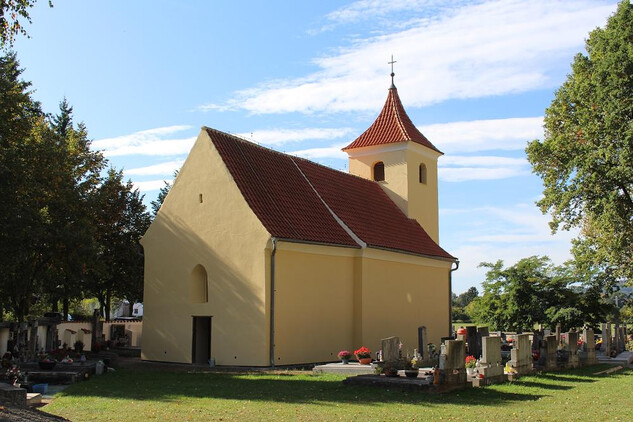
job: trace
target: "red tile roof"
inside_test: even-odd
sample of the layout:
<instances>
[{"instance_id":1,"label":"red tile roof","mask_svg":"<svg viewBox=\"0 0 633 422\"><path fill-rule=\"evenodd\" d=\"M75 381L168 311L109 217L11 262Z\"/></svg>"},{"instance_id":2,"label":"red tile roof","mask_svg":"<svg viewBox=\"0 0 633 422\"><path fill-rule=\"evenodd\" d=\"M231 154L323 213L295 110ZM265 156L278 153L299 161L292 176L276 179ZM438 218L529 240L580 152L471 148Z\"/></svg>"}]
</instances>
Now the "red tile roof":
<instances>
[{"instance_id":1,"label":"red tile roof","mask_svg":"<svg viewBox=\"0 0 633 422\"><path fill-rule=\"evenodd\" d=\"M435 243L415 220L409 219L391 200L377 183L323 166L304 159L294 157L265 148L231 135L213 129L205 128L242 194L253 211L271 235L278 238L338 245L350 247L360 247L357 243L335 218L330 210L359 238L370 246L447 259L455 259Z\"/></svg>"},{"instance_id":2,"label":"red tile roof","mask_svg":"<svg viewBox=\"0 0 633 422\"><path fill-rule=\"evenodd\" d=\"M401 102L396 88L393 85L389 90L388 96L382 110L372 125L354 141L343 149L343 151L358 148L379 145L411 141L425 146L433 150L441 153L414 125L407 114Z\"/></svg>"}]
</instances>

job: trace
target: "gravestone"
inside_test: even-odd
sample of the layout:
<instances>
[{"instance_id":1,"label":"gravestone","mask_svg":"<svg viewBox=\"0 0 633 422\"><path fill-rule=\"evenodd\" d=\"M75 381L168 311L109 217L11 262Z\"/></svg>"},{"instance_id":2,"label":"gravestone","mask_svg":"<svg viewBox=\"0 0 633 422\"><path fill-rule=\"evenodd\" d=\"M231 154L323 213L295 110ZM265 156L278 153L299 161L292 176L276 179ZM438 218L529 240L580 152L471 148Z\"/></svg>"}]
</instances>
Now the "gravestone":
<instances>
[{"instance_id":1,"label":"gravestone","mask_svg":"<svg viewBox=\"0 0 633 422\"><path fill-rule=\"evenodd\" d=\"M502 365L501 350L501 338L497 336L484 336L482 339L482 358L481 356L479 371L480 377L473 380L473 386L483 386L497 383L504 382L506 378L504 374L504 370Z\"/></svg>"},{"instance_id":2,"label":"gravestone","mask_svg":"<svg viewBox=\"0 0 633 422\"><path fill-rule=\"evenodd\" d=\"M618 354L622 351L620 347L621 342L620 341L620 327L618 323L615 323L613 329L613 336L612 349L614 349L616 354Z\"/></svg>"},{"instance_id":3,"label":"gravestone","mask_svg":"<svg viewBox=\"0 0 633 422\"><path fill-rule=\"evenodd\" d=\"M545 355L546 351L545 348L543 330L539 330L533 334L532 343L532 351L538 351L539 355L538 361L534 364L543 367L545 364Z\"/></svg>"},{"instance_id":4,"label":"gravestone","mask_svg":"<svg viewBox=\"0 0 633 422\"><path fill-rule=\"evenodd\" d=\"M595 345L595 339L593 329L589 328L585 328L583 331L584 349L585 355L584 353L585 358L582 364L587 366L597 364Z\"/></svg>"},{"instance_id":5,"label":"gravestone","mask_svg":"<svg viewBox=\"0 0 633 422\"><path fill-rule=\"evenodd\" d=\"M553 370L557 368L557 350L558 344L556 339L556 335L549 335L545 337L546 348L545 361L545 370Z\"/></svg>"},{"instance_id":6,"label":"gravestone","mask_svg":"<svg viewBox=\"0 0 633 422\"><path fill-rule=\"evenodd\" d=\"M509 363L514 372L520 375L531 373L533 369L533 361L531 349L531 343L529 338L530 334L518 334L514 336L514 346L511 352L511 358Z\"/></svg>"},{"instance_id":7,"label":"gravestone","mask_svg":"<svg viewBox=\"0 0 633 422\"><path fill-rule=\"evenodd\" d=\"M444 348L445 357L444 364L444 383L451 385L461 385L466 383L467 377L465 367L465 343L461 340L448 340L444 342L445 347Z\"/></svg>"},{"instance_id":8,"label":"gravestone","mask_svg":"<svg viewBox=\"0 0 633 422\"><path fill-rule=\"evenodd\" d=\"M618 346L618 353L625 351L626 337L626 328L622 326L619 327Z\"/></svg>"},{"instance_id":9,"label":"gravestone","mask_svg":"<svg viewBox=\"0 0 633 422\"><path fill-rule=\"evenodd\" d=\"M578 352L578 332L573 331L569 331L566 336L566 345L569 352L569 356L567 364L567 368L576 368L580 366L580 362Z\"/></svg>"},{"instance_id":10,"label":"gravestone","mask_svg":"<svg viewBox=\"0 0 633 422\"><path fill-rule=\"evenodd\" d=\"M557 324L556 327L555 331L556 339L557 344L560 344L561 340L561 324Z\"/></svg>"},{"instance_id":11,"label":"gravestone","mask_svg":"<svg viewBox=\"0 0 633 422\"><path fill-rule=\"evenodd\" d=\"M482 351L483 345L483 337L486 337L490 335L488 327L478 327L477 330L477 337L480 349L481 354L483 354L483 349Z\"/></svg>"},{"instance_id":12,"label":"gravestone","mask_svg":"<svg viewBox=\"0 0 633 422\"><path fill-rule=\"evenodd\" d=\"M477 326L467 326L466 328L467 332L468 354L473 356L478 359L480 358L481 352L477 332Z\"/></svg>"},{"instance_id":13,"label":"gravestone","mask_svg":"<svg viewBox=\"0 0 633 422\"><path fill-rule=\"evenodd\" d=\"M605 328L603 331L603 342L602 346L604 350L604 355L608 357L612 356L611 355L612 349L612 340L611 325L611 323L604 324Z\"/></svg>"},{"instance_id":14,"label":"gravestone","mask_svg":"<svg viewBox=\"0 0 633 422\"><path fill-rule=\"evenodd\" d=\"M34 359L37 355L38 351L38 322L39 321L35 320L30 322L31 329L28 341L27 359Z\"/></svg>"},{"instance_id":15,"label":"gravestone","mask_svg":"<svg viewBox=\"0 0 633 422\"><path fill-rule=\"evenodd\" d=\"M394 336L388 338L382 339L382 345L383 361L386 362L393 363L399 361L400 357L400 342L399 338Z\"/></svg>"},{"instance_id":16,"label":"gravestone","mask_svg":"<svg viewBox=\"0 0 633 422\"><path fill-rule=\"evenodd\" d=\"M425 356L424 351L426 347L425 348L426 332L426 327L424 326L420 326L422 327L418 327L418 352L423 359Z\"/></svg>"}]
</instances>

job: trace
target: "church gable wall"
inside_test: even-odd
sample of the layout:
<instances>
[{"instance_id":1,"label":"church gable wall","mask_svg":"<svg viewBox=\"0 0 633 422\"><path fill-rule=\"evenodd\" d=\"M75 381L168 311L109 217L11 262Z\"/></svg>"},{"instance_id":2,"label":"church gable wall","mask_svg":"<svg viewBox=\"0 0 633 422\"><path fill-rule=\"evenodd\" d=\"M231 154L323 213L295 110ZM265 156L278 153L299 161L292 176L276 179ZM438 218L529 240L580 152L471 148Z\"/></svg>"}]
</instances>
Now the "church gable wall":
<instances>
[{"instance_id":1,"label":"church gable wall","mask_svg":"<svg viewBox=\"0 0 633 422\"><path fill-rule=\"evenodd\" d=\"M188 363L192 362L193 316L211 317L211 355L219 365L250 365L263 366L268 364L268 334L266 296L266 245L270 236L248 206L205 131L202 131L156 218L142 241L145 253L144 333L142 359ZM206 273L207 292L200 286L203 268ZM197 292L190 292L193 285Z\"/></svg>"}]
</instances>

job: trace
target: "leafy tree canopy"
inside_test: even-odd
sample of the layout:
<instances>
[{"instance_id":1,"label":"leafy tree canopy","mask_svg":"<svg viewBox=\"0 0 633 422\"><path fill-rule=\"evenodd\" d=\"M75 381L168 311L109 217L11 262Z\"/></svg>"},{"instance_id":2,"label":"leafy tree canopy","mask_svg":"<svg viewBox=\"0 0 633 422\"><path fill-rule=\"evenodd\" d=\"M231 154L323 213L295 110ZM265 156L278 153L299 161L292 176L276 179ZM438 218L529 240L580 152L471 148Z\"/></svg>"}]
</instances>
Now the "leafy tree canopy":
<instances>
[{"instance_id":1,"label":"leafy tree canopy","mask_svg":"<svg viewBox=\"0 0 633 422\"><path fill-rule=\"evenodd\" d=\"M29 37L22 22L26 21L31 24L31 19L29 13L30 9L34 6L37 0L0 0L0 46L4 47L13 45L16 35L21 34ZM53 7L52 0L49 0L49 6Z\"/></svg>"},{"instance_id":2,"label":"leafy tree canopy","mask_svg":"<svg viewBox=\"0 0 633 422\"><path fill-rule=\"evenodd\" d=\"M553 328L558 322L566 329L588 323L594 324L603 320L610 307L596 291L590 281L581 279L572 262L561 266L554 266L548 257L532 256L521 260L512 266L505 268L501 259L495 263L483 263L479 265L488 268L486 279L482 284L484 290L483 295L472 302L466 309L476 322L488 325L497 330L530 330L539 323Z\"/></svg>"},{"instance_id":3,"label":"leafy tree canopy","mask_svg":"<svg viewBox=\"0 0 633 422\"><path fill-rule=\"evenodd\" d=\"M530 142L526 150L534 172L544 180L544 197L537 203L542 211L552 215L551 229L579 227L582 235L574 242L573 252L579 264L589 271L603 272L603 284L613 284L623 280L633 280L633 266L631 260L633 248L633 149L633 5L627 0L618 5L617 13L610 17L605 28L598 28L591 32L586 44L587 55L579 54L574 58L571 74L556 92L554 100L546 111L544 121L545 139Z\"/></svg>"}]
</instances>

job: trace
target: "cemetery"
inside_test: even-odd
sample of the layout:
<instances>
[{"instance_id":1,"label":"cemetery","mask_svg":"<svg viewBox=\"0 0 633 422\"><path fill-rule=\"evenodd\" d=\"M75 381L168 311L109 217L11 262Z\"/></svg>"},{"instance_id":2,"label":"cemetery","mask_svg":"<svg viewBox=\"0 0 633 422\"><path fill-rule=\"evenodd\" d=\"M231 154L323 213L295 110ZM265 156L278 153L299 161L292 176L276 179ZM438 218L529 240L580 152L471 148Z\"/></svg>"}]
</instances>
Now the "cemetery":
<instances>
[{"instance_id":1,"label":"cemetery","mask_svg":"<svg viewBox=\"0 0 633 422\"><path fill-rule=\"evenodd\" d=\"M57 314L21 323L0 323L0 351L2 369L0 383L0 399L4 402L21 407L30 406L38 406L49 391L58 390L57 386L64 386L84 381L95 375L103 375L117 359L118 354L108 350L111 348L125 354L140 355L139 347L143 324L139 321L113 321L103 322L96 311L91 322L75 322L61 321Z\"/></svg>"},{"instance_id":2,"label":"cemetery","mask_svg":"<svg viewBox=\"0 0 633 422\"><path fill-rule=\"evenodd\" d=\"M438 352L432 343L408 353L398 337L391 337L381 340L382 349L376 352L373 362L362 362L352 365L345 361L336 364L316 365L314 373L334 373L350 375L343 383L350 385L368 385L409 389L426 389L445 391L469 386L480 387L516 380L522 376L535 373L573 369L604 363L630 365L633 361L633 351L626 350L627 338L626 324L602 324L600 340L596 343L597 336L592 328L575 329L562 333L559 324L554 331L547 329L527 333L489 332L487 327L470 326L457 330L454 336L443 338ZM420 332L419 345L424 344L424 328Z\"/></svg>"}]
</instances>

